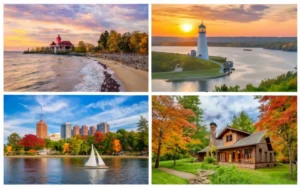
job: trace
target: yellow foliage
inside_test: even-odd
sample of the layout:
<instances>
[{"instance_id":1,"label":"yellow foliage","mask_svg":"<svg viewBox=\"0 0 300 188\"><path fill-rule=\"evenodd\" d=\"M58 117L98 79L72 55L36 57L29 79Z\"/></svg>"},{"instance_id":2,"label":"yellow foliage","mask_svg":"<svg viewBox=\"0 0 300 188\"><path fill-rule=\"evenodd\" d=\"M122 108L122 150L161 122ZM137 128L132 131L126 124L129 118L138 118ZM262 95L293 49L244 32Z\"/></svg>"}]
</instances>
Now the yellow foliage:
<instances>
[{"instance_id":1,"label":"yellow foliage","mask_svg":"<svg viewBox=\"0 0 300 188\"><path fill-rule=\"evenodd\" d=\"M69 143L64 143L63 150L64 153L69 152Z\"/></svg>"},{"instance_id":2,"label":"yellow foliage","mask_svg":"<svg viewBox=\"0 0 300 188\"><path fill-rule=\"evenodd\" d=\"M113 147L114 151L118 153L120 150L121 152L121 145L120 140L116 139L113 141Z\"/></svg>"}]
</instances>

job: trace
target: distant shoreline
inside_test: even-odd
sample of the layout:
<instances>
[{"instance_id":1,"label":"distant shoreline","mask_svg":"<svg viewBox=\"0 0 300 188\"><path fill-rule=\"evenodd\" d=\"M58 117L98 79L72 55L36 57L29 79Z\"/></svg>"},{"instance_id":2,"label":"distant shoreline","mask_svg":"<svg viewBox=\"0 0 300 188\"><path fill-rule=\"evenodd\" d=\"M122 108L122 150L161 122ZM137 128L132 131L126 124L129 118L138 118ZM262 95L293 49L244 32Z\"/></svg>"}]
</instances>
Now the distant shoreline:
<instances>
[{"instance_id":1,"label":"distant shoreline","mask_svg":"<svg viewBox=\"0 0 300 188\"><path fill-rule=\"evenodd\" d=\"M26 155L18 155L16 156L3 156L6 158L87 158L90 156L88 155L32 155L34 156ZM121 155L117 156L111 155L101 155L102 158L124 158L141 159L147 159L150 157L146 156L129 156Z\"/></svg>"}]
</instances>

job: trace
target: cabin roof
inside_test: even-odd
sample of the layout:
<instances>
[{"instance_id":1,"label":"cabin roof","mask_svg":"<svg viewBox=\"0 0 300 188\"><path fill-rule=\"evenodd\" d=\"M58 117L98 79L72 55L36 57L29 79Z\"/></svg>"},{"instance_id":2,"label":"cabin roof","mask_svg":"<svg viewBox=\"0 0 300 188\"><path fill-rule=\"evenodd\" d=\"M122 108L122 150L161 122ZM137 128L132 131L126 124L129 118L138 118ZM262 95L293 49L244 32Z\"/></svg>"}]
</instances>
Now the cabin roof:
<instances>
[{"instance_id":1,"label":"cabin roof","mask_svg":"<svg viewBox=\"0 0 300 188\"><path fill-rule=\"evenodd\" d=\"M219 135L215 138L220 139L227 130L231 130L242 133L247 135L251 135L251 133L241 130L233 128L233 127L228 126L224 128L219 134Z\"/></svg>"},{"instance_id":2,"label":"cabin roof","mask_svg":"<svg viewBox=\"0 0 300 188\"><path fill-rule=\"evenodd\" d=\"M266 130L262 130L264 131L257 132L252 134L251 135L244 138L238 141L232 145L230 146L224 146L223 144L223 140L221 139L217 139L216 145L217 149L222 150L220 149L225 149L236 148L246 146L255 145L259 143L260 143L261 139L264 138L264 137ZM207 147L198 152L199 153L203 153L207 152L209 147L207 145ZM222 144L218 143L221 141L222 141Z\"/></svg>"},{"instance_id":3,"label":"cabin roof","mask_svg":"<svg viewBox=\"0 0 300 188\"><path fill-rule=\"evenodd\" d=\"M69 41L63 41L58 44L60 45L74 45Z\"/></svg>"}]
</instances>

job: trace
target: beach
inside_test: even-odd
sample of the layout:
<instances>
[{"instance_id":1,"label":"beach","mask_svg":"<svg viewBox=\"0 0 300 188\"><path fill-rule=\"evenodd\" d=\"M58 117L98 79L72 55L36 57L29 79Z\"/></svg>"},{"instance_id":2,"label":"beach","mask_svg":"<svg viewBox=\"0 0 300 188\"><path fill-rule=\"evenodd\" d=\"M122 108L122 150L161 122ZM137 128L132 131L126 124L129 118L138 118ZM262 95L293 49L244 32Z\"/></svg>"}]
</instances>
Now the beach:
<instances>
[{"instance_id":1,"label":"beach","mask_svg":"<svg viewBox=\"0 0 300 188\"><path fill-rule=\"evenodd\" d=\"M122 64L122 63L115 61L101 58L97 57L91 57L94 59L98 61L103 64L107 65L114 73L119 80L124 84L125 90L130 92L135 91L137 92L148 91L148 72L130 67Z\"/></svg>"}]
</instances>

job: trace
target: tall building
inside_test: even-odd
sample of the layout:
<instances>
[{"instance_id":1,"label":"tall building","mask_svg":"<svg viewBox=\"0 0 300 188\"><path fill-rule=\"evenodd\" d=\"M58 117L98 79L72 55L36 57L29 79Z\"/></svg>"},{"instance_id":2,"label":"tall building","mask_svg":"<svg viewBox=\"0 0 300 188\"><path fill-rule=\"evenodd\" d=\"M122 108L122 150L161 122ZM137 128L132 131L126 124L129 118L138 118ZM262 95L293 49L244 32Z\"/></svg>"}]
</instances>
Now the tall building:
<instances>
[{"instance_id":1,"label":"tall building","mask_svg":"<svg viewBox=\"0 0 300 188\"><path fill-rule=\"evenodd\" d=\"M59 141L61 138L60 133L54 133L49 135L49 139L53 141Z\"/></svg>"},{"instance_id":2,"label":"tall building","mask_svg":"<svg viewBox=\"0 0 300 188\"><path fill-rule=\"evenodd\" d=\"M110 132L110 125L106 123L100 123L98 124L97 125L97 131L99 131L103 133L107 133Z\"/></svg>"},{"instance_id":3,"label":"tall building","mask_svg":"<svg viewBox=\"0 0 300 188\"><path fill-rule=\"evenodd\" d=\"M96 131L96 127L94 126L90 126L89 133L89 135L94 135Z\"/></svg>"},{"instance_id":4,"label":"tall building","mask_svg":"<svg viewBox=\"0 0 300 188\"><path fill-rule=\"evenodd\" d=\"M208 54L208 50L206 34L206 27L203 23L203 21L200 26L199 24L198 31L198 37L197 48L197 52L196 56L201 58L204 59L208 60L209 58Z\"/></svg>"},{"instance_id":5,"label":"tall building","mask_svg":"<svg viewBox=\"0 0 300 188\"><path fill-rule=\"evenodd\" d=\"M67 139L65 138L71 138L72 136L72 124L70 123L63 123L61 126L61 138Z\"/></svg>"},{"instance_id":6,"label":"tall building","mask_svg":"<svg viewBox=\"0 0 300 188\"><path fill-rule=\"evenodd\" d=\"M89 132L88 127L89 126L83 125L80 130L80 135L83 136L87 136L88 134L88 130Z\"/></svg>"},{"instance_id":7,"label":"tall building","mask_svg":"<svg viewBox=\"0 0 300 188\"><path fill-rule=\"evenodd\" d=\"M36 136L39 138L47 138L48 136L48 128L46 122L41 119L40 121L36 123Z\"/></svg>"},{"instance_id":8,"label":"tall building","mask_svg":"<svg viewBox=\"0 0 300 188\"><path fill-rule=\"evenodd\" d=\"M77 125L73 127L72 136L80 135L80 127Z\"/></svg>"}]
</instances>

